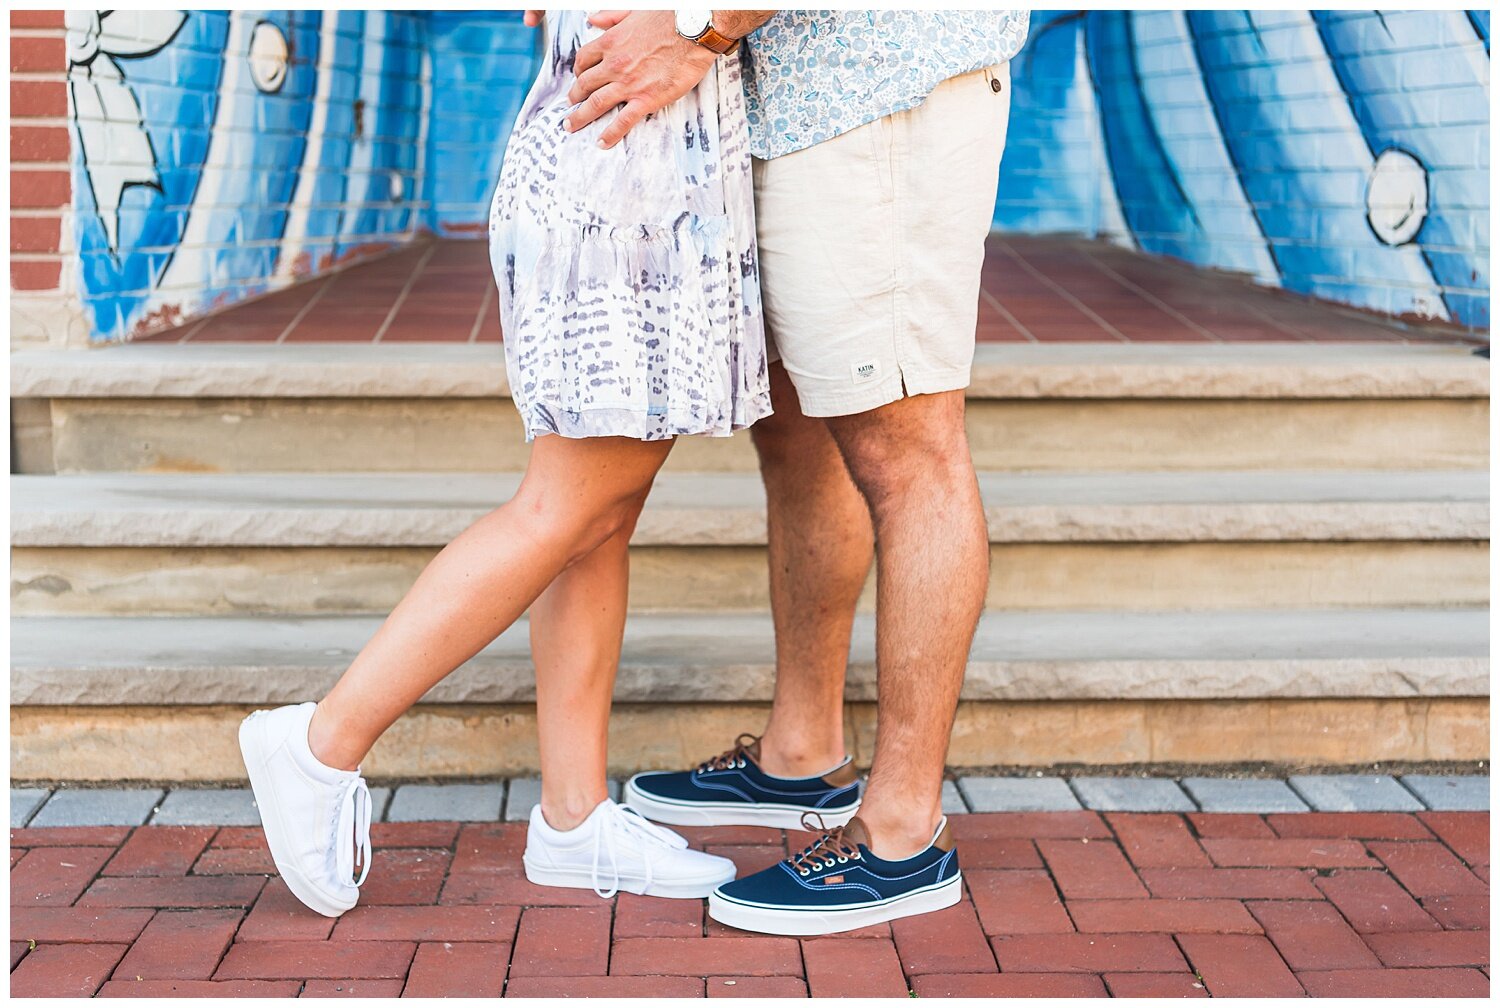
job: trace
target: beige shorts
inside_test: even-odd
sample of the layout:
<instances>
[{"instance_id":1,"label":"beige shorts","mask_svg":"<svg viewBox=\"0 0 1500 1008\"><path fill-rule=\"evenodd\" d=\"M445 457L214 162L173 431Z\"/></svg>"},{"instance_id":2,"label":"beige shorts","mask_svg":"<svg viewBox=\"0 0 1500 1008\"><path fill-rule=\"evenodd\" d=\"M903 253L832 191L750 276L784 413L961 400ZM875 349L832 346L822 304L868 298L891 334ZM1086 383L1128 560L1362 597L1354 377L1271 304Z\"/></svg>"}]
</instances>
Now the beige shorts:
<instances>
[{"instance_id":1,"label":"beige shorts","mask_svg":"<svg viewBox=\"0 0 1500 1008\"><path fill-rule=\"evenodd\" d=\"M984 241L991 228L1010 103L1009 66L1002 64L949 79L937 87L921 105L872 122L801 151L753 164L762 293L770 358L783 361L806 416L836 416L868 411L906 396L966 388L973 358Z\"/></svg>"}]
</instances>

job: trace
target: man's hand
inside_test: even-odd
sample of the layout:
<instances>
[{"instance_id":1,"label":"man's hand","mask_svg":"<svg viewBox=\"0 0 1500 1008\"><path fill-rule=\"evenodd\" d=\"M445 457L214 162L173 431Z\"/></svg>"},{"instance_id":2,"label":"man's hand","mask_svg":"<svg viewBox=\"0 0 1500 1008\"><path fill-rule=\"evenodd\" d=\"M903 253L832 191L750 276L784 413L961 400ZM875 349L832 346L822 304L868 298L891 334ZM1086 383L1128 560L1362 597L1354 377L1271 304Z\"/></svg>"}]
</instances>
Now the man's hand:
<instances>
[{"instance_id":1,"label":"man's hand","mask_svg":"<svg viewBox=\"0 0 1500 1008\"><path fill-rule=\"evenodd\" d=\"M718 54L678 35L672 11L608 11L593 15L589 23L606 29L602 36L578 50L574 68L577 78L568 98L581 106L567 118L568 130L576 132L617 106L623 105L604 130L598 143L606 149L614 146L648 114L660 110L689 92L705 77Z\"/></svg>"},{"instance_id":2,"label":"man's hand","mask_svg":"<svg viewBox=\"0 0 1500 1008\"><path fill-rule=\"evenodd\" d=\"M543 10L525 10L523 16L523 23L528 27L537 27L541 25L545 11Z\"/></svg>"}]
</instances>

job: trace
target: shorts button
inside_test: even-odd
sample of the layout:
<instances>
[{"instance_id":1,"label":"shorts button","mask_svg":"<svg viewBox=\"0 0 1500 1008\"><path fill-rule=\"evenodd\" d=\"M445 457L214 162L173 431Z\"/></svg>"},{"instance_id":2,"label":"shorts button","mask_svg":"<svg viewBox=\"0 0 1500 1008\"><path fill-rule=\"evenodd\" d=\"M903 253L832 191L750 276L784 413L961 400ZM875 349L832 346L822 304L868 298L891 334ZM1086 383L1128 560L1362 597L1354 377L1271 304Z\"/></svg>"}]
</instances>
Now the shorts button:
<instances>
[{"instance_id":1,"label":"shorts button","mask_svg":"<svg viewBox=\"0 0 1500 1008\"><path fill-rule=\"evenodd\" d=\"M990 85L993 92L998 93L1002 90L1002 84L997 78L991 78Z\"/></svg>"}]
</instances>

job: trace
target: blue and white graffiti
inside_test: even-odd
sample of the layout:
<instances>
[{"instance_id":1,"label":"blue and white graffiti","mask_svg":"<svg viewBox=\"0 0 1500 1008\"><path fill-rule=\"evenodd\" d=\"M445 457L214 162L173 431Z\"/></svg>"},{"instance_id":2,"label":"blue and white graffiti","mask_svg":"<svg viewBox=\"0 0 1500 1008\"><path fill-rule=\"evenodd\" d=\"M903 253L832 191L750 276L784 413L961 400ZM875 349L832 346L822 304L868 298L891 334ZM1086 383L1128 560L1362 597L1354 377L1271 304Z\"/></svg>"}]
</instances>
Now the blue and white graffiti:
<instances>
[{"instance_id":1,"label":"blue and white graffiti","mask_svg":"<svg viewBox=\"0 0 1500 1008\"><path fill-rule=\"evenodd\" d=\"M1489 18L1487 11L1035 11L1030 39L1013 66L1014 102L994 222L1001 230L1099 236L1339 302L1488 328ZM421 229L449 235L480 234L509 127L535 69L535 42L516 11L69 11L67 16L75 153L75 233L81 293L97 340L126 339L290 283L372 249L407 242Z\"/></svg>"},{"instance_id":2,"label":"blue and white graffiti","mask_svg":"<svg viewBox=\"0 0 1500 1008\"><path fill-rule=\"evenodd\" d=\"M452 146L449 130L431 127L458 105L482 104L491 124L482 165L466 166L466 174L493 176L514 109L500 122L495 95L521 90L532 74L530 47L518 58L516 45L503 50L511 80L466 79L463 101L452 100L450 78L473 69L465 64L434 66L429 12L287 11L73 11L67 13L75 144L75 231L83 300L97 340L119 339L180 322L218 306L271 290L371 249L407 242L420 228L446 229L426 188L449 178L433 164L433 150ZM476 12L442 20L444 32L502 20L530 42L518 12ZM433 116L435 92L446 102ZM482 219L481 209L457 215Z\"/></svg>"},{"instance_id":3,"label":"blue and white graffiti","mask_svg":"<svg viewBox=\"0 0 1500 1008\"><path fill-rule=\"evenodd\" d=\"M1488 205L1489 70L1487 12L1157 11L1036 12L1030 38L1012 73L1017 85L995 222L1008 231L1074 231L1134 244L1143 250L1251 275L1260 282L1385 312L1437 318L1488 328Z\"/></svg>"}]
</instances>

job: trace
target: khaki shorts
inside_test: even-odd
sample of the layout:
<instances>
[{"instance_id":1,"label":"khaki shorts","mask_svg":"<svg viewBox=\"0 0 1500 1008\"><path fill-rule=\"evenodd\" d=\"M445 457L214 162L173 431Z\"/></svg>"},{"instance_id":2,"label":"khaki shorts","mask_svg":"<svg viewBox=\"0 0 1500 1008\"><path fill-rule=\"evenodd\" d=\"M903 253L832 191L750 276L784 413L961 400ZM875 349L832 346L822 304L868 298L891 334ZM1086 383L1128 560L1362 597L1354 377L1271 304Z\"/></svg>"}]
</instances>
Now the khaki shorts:
<instances>
[{"instance_id":1,"label":"khaki shorts","mask_svg":"<svg viewBox=\"0 0 1500 1008\"><path fill-rule=\"evenodd\" d=\"M770 359L781 358L807 416L838 416L868 411L906 396L966 388L973 357L984 243L992 222L1010 102L1008 63L951 78L937 87L921 105L872 122L801 151L753 164L761 281Z\"/></svg>"}]
</instances>

